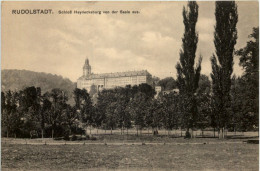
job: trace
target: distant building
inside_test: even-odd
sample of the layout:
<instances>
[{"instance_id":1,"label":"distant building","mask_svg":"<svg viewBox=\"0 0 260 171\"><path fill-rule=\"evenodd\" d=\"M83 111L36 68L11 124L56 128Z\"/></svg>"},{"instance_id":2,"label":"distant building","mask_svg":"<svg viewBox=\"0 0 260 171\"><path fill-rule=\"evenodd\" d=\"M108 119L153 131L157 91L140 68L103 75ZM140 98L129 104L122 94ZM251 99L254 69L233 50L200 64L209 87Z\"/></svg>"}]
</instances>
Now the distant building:
<instances>
[{"instance_id":1,"label":"distant building","mask_svg":"<svg viewBox=\"0 0 260 171\"><path fill-rule=\"evenodd\" d=\"M162 91L163 95L170 94L170 93L179 94L179 89L171 89L173 90L168 90Z\"/></svg>"},{"instance_id":2,"label":"distant building","mask_svg":"<svg viewBox=\"0 0 260 171\"><path fill-rule=\"evenodd\" d=\"M164 95L172 93L177 94L175 95L179 94L179 89L166 90L162 91L162 87L160 86L155 86L155 91L156 93L155 98L159 98L158 97L161 92L163 96Z\"/></svg>"},{"instance_id":3,"label":"distant building","mask_svg":"<svg viewBox=\"0 0 260 171\"><path fill-rule=\"evenodd\" d=\"M155 90L156 94L155 93L155 97L156 99L161 91L162 91L162 87L160 86L155 86Z\"/></svg>"},{"instance_id":4,"label":"distant building","mask_svg":"<svg viewBox=\"0 0 260 171\"><path fill-rule=\"evenodd\" d=\"M89 92L91 88L92 85L96 86L97 90L99 91L103 89L109 89L117 87L124 87L127 85L132 85L130 86L138 85L144 83L148 83L146 84L152 85L152 77L150 73L146 70L138 71L120 72L114 73L94 74L91 71L91 67L87 58L83 67L83 74L77 81L77 88L82 89L86 88L85 89Z\"/></svg>"},{"instance_id":5,"label":"distant building","mask_svg":"<svg viewBox=\"0 0 260 171\"><path fill-rule=\"evenodd\" d=\"M155 86L155 91L156 93L160 93L162 91L162 87L160 86Z\"/></svg>"}]
</instances>

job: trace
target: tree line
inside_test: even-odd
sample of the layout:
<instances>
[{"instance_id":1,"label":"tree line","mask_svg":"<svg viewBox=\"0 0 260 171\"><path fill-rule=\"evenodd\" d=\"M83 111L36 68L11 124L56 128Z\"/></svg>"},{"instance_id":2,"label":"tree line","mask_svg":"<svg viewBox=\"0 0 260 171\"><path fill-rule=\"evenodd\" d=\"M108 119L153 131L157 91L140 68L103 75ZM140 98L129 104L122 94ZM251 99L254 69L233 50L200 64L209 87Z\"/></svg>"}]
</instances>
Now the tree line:
<instances>
[{"instance_id":1,"label":"tree line","mask_svg":"<svg viewBox=\"0 0 260 171\"><path fill-rule=\"evenodd\" d=\"M29 137L32 130L38 132L38 136L47 137L55 137L68 136L72 134L83 134L85 127L109 130L112 134L114 129L121 129L121 134L128 134L128 129L136 129L136 135L142 134L143 129L155 133L160 129L167 129L169 134L170 130L179 129L186 129L190 121L183 112L187 107L189 100L187 97L175 92L165 93L160 92L156 99L154 97L156 93L153 87L147 84L142 84L137 86L118 87L114 89L106 89L98 93L96 103L93 103L93 99L85 89L81 90L76 88L73 93L74 105L68 104L68 97L66 93L60 89L54 89L50 92L46 92L42 96L40 87L28 87L18 92L10 91L2 92L1 96L2 116L2 135L9 137ZM233 77L232 80L232 109L230 121L227 128L231 131L244 131L253 130L253 126L258 124L257 113L249 115L244 114L251 106L244 102L243 96L247 94L240 90L245 90L243 77ZM207 128L212 128L217 130L217 113L215 113L212 97L211 82L206 75L201 75L195 97L197 104L198 115L194 121L192 129L201 129L202 131ZM244 106L240 103L245 103Z\"/></svg>"},{"instance_id":2,"label":"tree line","mask_svg":"<svg viewBox=\"0 0 260 171\"><path fill-rule=\"evenodd\" d=\"M143 129L151 130L155 133L162 128L167 130L180 129L185 129L187 137L193 136L193 130L211 128L217 131L221 138L225 137L225 130L234 131L248 131L258 128L259 101L258 88L259 28L254 28L249 40L244 48L237 50L234 47L236 43L237 33L236 25L238 20L237 7L235 1L217 1L215 10L216 22L214 36L215 51L211 58L211 62L212 72L210 78L200 73L203 57L199 55L197 65L196 62L196 52L199 35L196 29L196 25L198 17L198 4L194 1L189 1L187 7L183 9L183 22L185 27L179 61L176 66L177 72L177 79L169 78L162 80L157 80L158 84L165 90L177 87L180 93L161 93L154 98L156 93L153 87L147 84L143 84L134 86L118 87L114 89L106 89L100 92L95 96L96 90L91 89L90 92L76 88L73 93L75 104L73 105L68 104L68 95L62 89L53 89L49 92L42 94L40 87L28 87L18 92L12 91L2 92L1 97L2 127L6 136L29 136L32 130L36 130L46 137L65 136L84 132L85 127L93 127L108 130L112 133L114 129L121 129L121 133L128 133L128 129L135 128L137 135L142 134ZM240 61L239 65L243 67L244 71L243 75L238 77L233 74L234 55L240 56Z\"/></svg>"}]
</instances>

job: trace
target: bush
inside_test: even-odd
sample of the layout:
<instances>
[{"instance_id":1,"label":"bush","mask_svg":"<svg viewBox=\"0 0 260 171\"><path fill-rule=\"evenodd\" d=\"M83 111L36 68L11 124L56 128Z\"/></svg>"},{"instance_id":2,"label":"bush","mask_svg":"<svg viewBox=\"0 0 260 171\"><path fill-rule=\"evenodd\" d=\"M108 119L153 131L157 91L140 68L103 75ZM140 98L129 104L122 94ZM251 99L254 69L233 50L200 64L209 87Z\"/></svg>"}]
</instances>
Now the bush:
<instances>
[{"instance_id":1,"label":"bush","mask_svg":"<svg viewBox=\"0 0 260 171\"><path fill-rule=\"evenodd\" d=\"M67 133L64 137L64 140L69 141L70 139L69 135Z\"/></svg>"},{"instance_id":2,"label":"bush","mask_svg":"<svg viewBox=\"0 0 260 171\"><path fill-rule=\"evenodd\" d=\"M184 139L185 138L186 139L190 139L191 137L191 136L190 132L186 131Z\"/></svg>"},{"instance_id":3,"label":"bush","mask_svg":"<svg viewBox=\"0 0 260 171\"><path fill-rule=\"evenodd\" d=\"M54 140L61 140L65 139L61 137L58 137L54 138Z\"/></svg>"},{"instance_id":4,"label":"bush","mask_svg":"<svg viewBox=\"0 0 260 171\"><path fill-rule=\"evenodd\" d=\"M95 137L89 137L91 138L89 139L94 141L98 139Z\"/></svg>"},{"instance_id":5,"label":"bush","mask_svg":"<svg viewBox=\"0 0 260 171\"><path fill-rule=\"evenodd\" d=\"M77 136L75 135L74 134L71 138L71 141L76 141L77 140Z\"/></svg>"},{"instance_id":6,"label":"bush","mask_svg":"<svg viewBox=\"0 0 260 171\"><path fill-rule=\"evenodd\" d=\"M55 128L54 133L54 137L64 137L68 135L69 135L70 130L68 126L64 125L59 125ZM52 135L52 128L49 124L49 126L45 127L45 133L46 137L51 137Z\"/></svg>"},{"instance_id":7,"label":"bush","mask_svg":"<svg viewBox=\"0 0 260 171\"><path fill-rule=\"evenodd\" d=\"M71 132L72 134L76 134L85 135L86 134L85 129L78 127L75 125L74 124L71 128Z\"/></svg>"},{"instance_id":8,"label":"bush","mask_svg":"<svg viewBox=\"0 0 260 171\"><path fill-rule=\"evenodd\" d=\"M86 140L89 140L91 138L89 137L91 136L87 135L85 136Z\"/></svg>"}]
</instances>

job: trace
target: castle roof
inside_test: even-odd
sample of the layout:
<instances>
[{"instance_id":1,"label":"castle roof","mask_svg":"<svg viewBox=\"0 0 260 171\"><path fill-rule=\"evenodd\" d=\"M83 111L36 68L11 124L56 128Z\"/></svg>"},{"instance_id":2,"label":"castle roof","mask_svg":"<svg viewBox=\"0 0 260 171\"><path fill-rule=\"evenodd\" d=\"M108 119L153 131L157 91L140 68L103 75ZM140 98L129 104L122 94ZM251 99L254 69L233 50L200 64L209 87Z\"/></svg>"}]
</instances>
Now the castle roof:
<instances>
[{"instance_id":1,"label":"castle roof","mask_svg":"<svg viewBox=\"0 0 260 171\"><path fill-rule=\"evenodd\" d=\"M78 79L80 80L87 79L93 79L108 78L122 77L137 76L143 76L152 75L146 70L142 70L140 71L132 71L122 72L110 73L96 74L92 74L86 77L87 76L82 76Z\"/></svg>"},{"instance_id":2,"label":"castle roof","mask_svg":"<svg viewBox=\"0 0 260 171\"><path fill-rule=\"evenodd\" d=\"M89 61L88 58L86 58L85 63L83 67L83 69L87 69L92 67L89 65Z\"/></svg>"}]
</instances>

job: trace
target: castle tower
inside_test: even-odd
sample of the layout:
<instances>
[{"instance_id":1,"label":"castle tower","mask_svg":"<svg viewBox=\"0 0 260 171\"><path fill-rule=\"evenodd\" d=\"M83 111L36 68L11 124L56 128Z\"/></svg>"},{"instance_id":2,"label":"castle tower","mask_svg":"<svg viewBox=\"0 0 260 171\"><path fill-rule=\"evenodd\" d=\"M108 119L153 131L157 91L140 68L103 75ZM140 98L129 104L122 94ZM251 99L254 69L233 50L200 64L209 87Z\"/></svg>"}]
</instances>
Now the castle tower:
<instances>
[{"instance_id":1,"label":"castle tower","mask_svg":"<svg viewBox=\"0 0 260 171\"><path fill-rule=\"evenodd\" d=\"M85 60L85 63L83 67L83 76L88 77L90 74L91 76L91 66L90 66L88 58Z\"/></svg>"}]
</instances>

